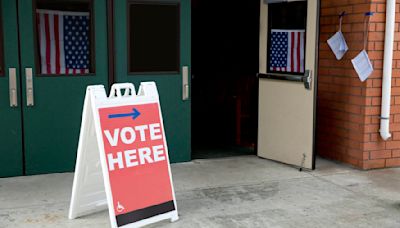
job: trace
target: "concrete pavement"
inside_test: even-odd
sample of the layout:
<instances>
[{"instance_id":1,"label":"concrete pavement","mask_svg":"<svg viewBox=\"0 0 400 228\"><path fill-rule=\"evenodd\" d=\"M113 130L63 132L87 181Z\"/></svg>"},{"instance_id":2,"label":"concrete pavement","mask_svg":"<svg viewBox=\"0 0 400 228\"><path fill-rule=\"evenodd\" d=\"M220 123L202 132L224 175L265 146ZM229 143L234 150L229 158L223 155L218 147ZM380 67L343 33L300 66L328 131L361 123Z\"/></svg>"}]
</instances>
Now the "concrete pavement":
<instances>
[{"instance_id":1,"label":"concrete pavement","mask_svg":"<svg viewBox=\"0 0 400 228\"><path fill-rule=\"evenodd\" d=\"M180 220L174 223L167 221L149 226L152 227L288 227L400 227L400 168L366 171L360 171L344 165L321 159L317 159L317 170L300 172L293 167L252 156L240 156L228 158L200 160L172 165L173 177ZM73 177L73 173L65 173L0 179L0 227L109 227L107 211L87 216L74 220L68 220L67 217Z\"/></svg>"}]
</instances>

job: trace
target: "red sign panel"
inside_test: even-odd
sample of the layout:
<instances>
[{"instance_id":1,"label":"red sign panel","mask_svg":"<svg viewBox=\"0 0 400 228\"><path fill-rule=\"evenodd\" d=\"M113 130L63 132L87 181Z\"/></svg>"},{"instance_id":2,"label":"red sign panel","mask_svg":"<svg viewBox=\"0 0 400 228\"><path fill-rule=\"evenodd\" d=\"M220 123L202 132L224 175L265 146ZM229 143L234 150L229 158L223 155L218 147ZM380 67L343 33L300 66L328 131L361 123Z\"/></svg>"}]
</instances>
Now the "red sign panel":
<instances>
[{"instance_id":1,"label":"red sign panel","mask_svg":"<svg viewBox=\"0 0 400 228\"><path fill-rule=\"evenodd\" d=\"M175 210L169 167L166 143L164 136L164 131L158 102L149 104L133 105L105 108L99 108L100 122L110 183L114 209L118 226L120 226L131 223Z\"/></svg>"}]
</instances>

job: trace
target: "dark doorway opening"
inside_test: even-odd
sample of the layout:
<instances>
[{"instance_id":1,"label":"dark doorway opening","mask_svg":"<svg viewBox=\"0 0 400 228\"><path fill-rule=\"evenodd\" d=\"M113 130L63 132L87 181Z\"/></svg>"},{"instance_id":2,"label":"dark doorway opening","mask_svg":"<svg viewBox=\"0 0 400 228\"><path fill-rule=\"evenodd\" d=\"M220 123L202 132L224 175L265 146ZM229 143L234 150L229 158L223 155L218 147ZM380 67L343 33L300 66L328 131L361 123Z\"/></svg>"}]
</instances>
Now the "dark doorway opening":
<instances>
[{"instance_id":1,"label":"dark doorway opening","mask_svg":"<svg viewBox=\"0 0 400 228\"><path fill-rule=\"evenodd\" d=\"M257 135L258 103L258 87L256 75L259 65L259 1L230 1L192 0L192 128L192 158L211 158L251 154L255 154Z\"/></svg>"}]
</instances>

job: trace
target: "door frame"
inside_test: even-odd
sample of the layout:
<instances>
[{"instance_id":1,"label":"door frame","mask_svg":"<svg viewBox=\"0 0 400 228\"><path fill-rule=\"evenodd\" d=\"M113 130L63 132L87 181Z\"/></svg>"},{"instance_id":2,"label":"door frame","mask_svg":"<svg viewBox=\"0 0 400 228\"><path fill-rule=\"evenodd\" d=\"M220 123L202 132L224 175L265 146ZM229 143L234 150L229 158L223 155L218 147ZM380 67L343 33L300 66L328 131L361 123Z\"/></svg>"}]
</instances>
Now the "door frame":
<instances>
[{"instance_id":1,"label":"door frame","mask_svg":"<svg viewBox=\"0 0 400 228\"><path fill-rule=\"evenodd\" d=\"M313 127L313 142L312 147L313 159L313 163L312 170L316 170L316 155L317 157L316 144L317 141L316 136L316 130L318 122L317 115L317 110L318 83L318 77L313 77L314 83L314 108L313 113L314 117L313 122L314 126ZM319 73L319 56L320 28L320 18L321 4L321 0L316 0L317 2L317 11L316 15L317 19L316 26L316 37L315 64L314 75L318 75Z\"/></svg>"}]
</instances>

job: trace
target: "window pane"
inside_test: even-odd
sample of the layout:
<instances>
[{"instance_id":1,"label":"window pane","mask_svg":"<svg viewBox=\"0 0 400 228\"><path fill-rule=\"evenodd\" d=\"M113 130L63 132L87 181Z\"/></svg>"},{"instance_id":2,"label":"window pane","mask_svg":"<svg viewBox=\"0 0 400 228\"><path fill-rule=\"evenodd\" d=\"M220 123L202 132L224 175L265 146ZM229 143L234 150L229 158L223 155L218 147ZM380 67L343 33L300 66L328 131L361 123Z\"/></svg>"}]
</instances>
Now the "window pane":
<instances>
[{"instance_id":1,"label":"window pane","mask_svg":"<svg viewBox=\"0 0 400 228\"><path fill-rule=\"evenodd\" d=\"M180 32L179 23L179 4L145 3L131 3L129 7L129 72L179 72L179 54L180 50L179 43Z\"/></svg>"},{"instance_id":2,"label":"window pane","mask_svg":"<svg viewBox=\"0 0 400 228\"><path fill-rule=\"evenodd\" d=\"M268 72L274 72L296 74L304 74L305 54L306 20L307 12L307 1L302 1L300 2L281 3L269 4L268 8Z\"/></svg>"},{"instance_id":3,"label":"window pane","mask_svg":"<svg viewBox=\"0 0 400 228\"><path fill-rule=\"evenodd\" d=\"M79 1L75 0L71 1L61 0L38 0L36 7L37 37L37 56L38 68L42 75L74 75L85 74L94 72L93 36L91 8L91 2L87 0Z\"/></svg>"}]
</instances>

